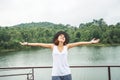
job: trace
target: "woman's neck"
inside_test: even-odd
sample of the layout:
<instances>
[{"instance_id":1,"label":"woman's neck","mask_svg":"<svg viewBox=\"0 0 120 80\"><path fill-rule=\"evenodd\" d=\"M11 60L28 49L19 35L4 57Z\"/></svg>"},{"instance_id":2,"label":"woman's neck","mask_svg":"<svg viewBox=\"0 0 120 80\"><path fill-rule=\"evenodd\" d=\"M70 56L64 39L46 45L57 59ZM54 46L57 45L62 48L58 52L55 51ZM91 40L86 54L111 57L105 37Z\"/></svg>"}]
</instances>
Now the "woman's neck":
<instances>
[{"instance_id":1,"label":"woman's neck","mask_svg":"<svg viewBox=\"0 0 120 80\"><path fill-rule=\"evenodd\" d=\"M64 47L63 42L59 42L58 46L61 47L63 47L63 45Z\"/></svg>"}]
</instances>

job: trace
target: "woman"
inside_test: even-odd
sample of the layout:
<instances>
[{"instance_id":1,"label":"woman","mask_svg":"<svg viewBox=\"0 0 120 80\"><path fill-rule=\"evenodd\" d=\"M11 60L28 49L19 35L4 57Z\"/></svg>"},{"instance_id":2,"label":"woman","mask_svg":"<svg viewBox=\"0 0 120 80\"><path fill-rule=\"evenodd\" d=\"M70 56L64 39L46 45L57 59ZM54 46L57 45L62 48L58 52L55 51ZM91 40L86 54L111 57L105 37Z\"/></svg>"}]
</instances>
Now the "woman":
<instances>
[{"instance_id":1,"label":"woman","mask_svg":"<svg viewBox=\"0 0 120 80\"><path fill-rule=\"evenodd\" d=\"M68 49L72 48L73 47L79 46L81 45L94 44L99 42L99 39L92 39L91 41L87 42L81 42L69 43L69 37L67 33L62 31L58 31L60 32L56 33L53 39L53 44L37 43L33 43L23 42L25 43L20 42L21 45L30 46L38 46L42 47L49 48L52 50L53 61L52 76L52 80L72 80L71 76L71 72L67 61Z\"/></svg>"}]
</instances>

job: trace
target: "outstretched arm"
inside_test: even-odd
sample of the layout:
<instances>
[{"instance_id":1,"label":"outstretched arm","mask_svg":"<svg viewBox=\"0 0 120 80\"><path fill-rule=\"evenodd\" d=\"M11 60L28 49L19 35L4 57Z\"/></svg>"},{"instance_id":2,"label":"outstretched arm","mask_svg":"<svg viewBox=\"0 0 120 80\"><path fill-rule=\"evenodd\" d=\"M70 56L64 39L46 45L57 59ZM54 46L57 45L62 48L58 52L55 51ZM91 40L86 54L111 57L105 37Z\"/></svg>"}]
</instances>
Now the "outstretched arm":
<instances>
[{"instance_id":1,"label":"outstretched arm","mask_svg":"<svg viewBox=\"0 0 120 80\"><path fill-rule=\"evenodd\" d=\"M21 45L26 46L38 46L47 48L51 48L52 49L53 48L53 44L49 44L41 43L32 43L24 42L20 42Z\"/></svg>"},{"instance_id":2,"label":"outstretched arm","mask_svg":"<svg viewBox=\"0 0 120 80\"><path fill-rule=\"evenodd\" d=\"M68 44L67 47L70 48L82 45L95 44L99 42L101 40L97 39L93 38L95 39L90 40L92 41L86 42L77 42Z\"/></svg>"}]
</instances>

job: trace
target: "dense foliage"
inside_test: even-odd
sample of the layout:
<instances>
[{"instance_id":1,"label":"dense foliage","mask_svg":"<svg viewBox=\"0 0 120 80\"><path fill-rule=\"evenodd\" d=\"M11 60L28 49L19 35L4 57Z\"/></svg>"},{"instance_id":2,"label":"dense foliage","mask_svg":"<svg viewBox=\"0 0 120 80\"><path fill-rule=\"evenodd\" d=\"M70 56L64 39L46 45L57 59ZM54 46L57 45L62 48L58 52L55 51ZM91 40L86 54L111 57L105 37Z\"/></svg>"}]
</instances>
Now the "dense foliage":
<instances>
[{"instance_id":1,"label":"dense foliage","mask_svg":"<svg viewBox=\"0 0 120 80\"><path fill-rule=\"evenodd\" d=\"M0 51L4 49L18 49L29 48L27 47L22 46L18 43L21 41L34 42L38 42L51 43L52 41L52 39L55 33L61 30L64 31L65 31L69 34L70 38L70 42L84 41L88 41L95 37L95 38L99 38L101 39L101 43L108 44L120 44L120 23L118 23L115 25L107 25L102 18L98 20L93 20L92 22L86 23L82 23L78 26L80 27L75 27L68 24L66 25L60 24L56 24L48 22L44 22L34 23L35 22L29 23L21 24L9 27L0 27Z\"/></svg>"}]
</instances>

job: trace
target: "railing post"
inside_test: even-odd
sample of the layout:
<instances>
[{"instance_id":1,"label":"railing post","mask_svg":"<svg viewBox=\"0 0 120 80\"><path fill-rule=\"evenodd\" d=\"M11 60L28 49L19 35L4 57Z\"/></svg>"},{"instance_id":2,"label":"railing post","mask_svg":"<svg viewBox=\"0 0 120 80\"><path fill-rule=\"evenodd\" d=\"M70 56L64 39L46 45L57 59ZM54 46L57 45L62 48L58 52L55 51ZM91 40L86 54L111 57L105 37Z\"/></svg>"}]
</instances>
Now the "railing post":
<instances>
[{"instance_id":1,"label":"railing post","mask_svg":"<svg viewBox=\"0 0 120 80\"><path fill-rule=\"evenodd\" d=\"M108 80L111 80L111 75L110 66L108 66Z\"/></svg>"},{"instance_id":2,"label":"railing post","mask_svg":"<svg viewBox=\"0 0 120 80\"><path fill-rule=\"evenodd\" d=\"M34 80L34 68L32 68L32 80Z\"/></svg>"},{"instance_id":3,"label":"railing post","mask_svg":"<svg viewBox=\"0 0 120 80\"><path fill-rule=\"evenodd\" d=\"M29 74L27 74L27 80L29 80Z\"/></svg>"}]
</instances>

